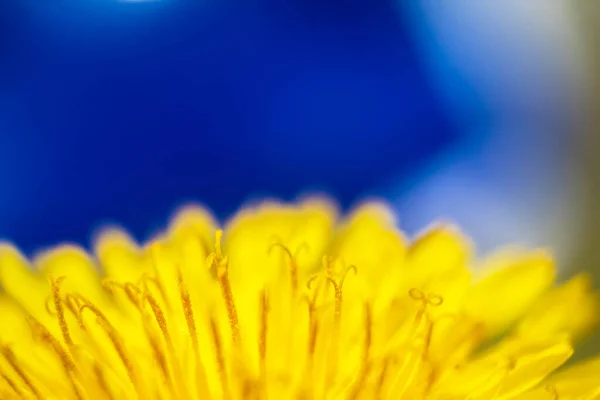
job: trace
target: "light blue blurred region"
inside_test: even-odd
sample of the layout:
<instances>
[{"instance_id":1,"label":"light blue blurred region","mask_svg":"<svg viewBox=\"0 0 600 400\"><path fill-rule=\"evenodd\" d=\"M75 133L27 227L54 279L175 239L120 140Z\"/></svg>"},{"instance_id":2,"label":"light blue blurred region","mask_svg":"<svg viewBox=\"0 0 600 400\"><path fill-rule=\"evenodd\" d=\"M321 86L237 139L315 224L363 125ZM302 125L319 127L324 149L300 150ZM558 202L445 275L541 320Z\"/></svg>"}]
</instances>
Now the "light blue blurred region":
<instances>
[{"instance_id":1,"label":"light blue blurred region","mask_svg":"<svg viewBox=\"0 0 600 400\"><path fill-rule=\"evenodd\" d=\"M441 2L431 0L401 5L408 14L431 76L461 132L470 138L431 163L426 171L410 179L396 182L388 193L399 209L401 224L413 234L434 220L441 219L454 221L473 237L482 251L507 243L517 242L527 245L553 246L559 258L568 258L573 247L573 239L584 224L577 212L577 205L583 189L577 180L576 163L571 154L571 144L577 135L581 104L584 98L581 56L568 2L548 2L544 0L488 2L460 0Z\"/></svg>"}]
</instances>

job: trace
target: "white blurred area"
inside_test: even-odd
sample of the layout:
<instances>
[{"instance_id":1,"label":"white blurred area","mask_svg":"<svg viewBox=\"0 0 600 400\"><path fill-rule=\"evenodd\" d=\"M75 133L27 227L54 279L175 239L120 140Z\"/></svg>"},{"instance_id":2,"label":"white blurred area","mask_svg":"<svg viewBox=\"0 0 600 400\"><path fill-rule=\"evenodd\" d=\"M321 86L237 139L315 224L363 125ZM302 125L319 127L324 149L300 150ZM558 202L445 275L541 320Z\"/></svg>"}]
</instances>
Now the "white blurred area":
<instances>
[{"instance_id":1,"label":"white blurred area","mask_svg":"<svg viewBox=\"0 0 600 400\"><path fill-rule=\"evenodd\" d=\"M397 199L401 217L410 228L418 227L440 218L457 222L477 242L479 249L486 251L499 245L511 243L551 247L560 262L574 257L579 233L585 229L586 219L582 212L586 186L581 182L575 145L582 130L587 92L586 54L571 1L517 0L489 1L457 0L452 1L426 0L413 4L399 3L412 28L432 80L447 105L448 112L462 131L473 139L452 150L430 167L427 175L407 184L410 190L408 198L392 194Z\"/></svg>"}]
</instances>

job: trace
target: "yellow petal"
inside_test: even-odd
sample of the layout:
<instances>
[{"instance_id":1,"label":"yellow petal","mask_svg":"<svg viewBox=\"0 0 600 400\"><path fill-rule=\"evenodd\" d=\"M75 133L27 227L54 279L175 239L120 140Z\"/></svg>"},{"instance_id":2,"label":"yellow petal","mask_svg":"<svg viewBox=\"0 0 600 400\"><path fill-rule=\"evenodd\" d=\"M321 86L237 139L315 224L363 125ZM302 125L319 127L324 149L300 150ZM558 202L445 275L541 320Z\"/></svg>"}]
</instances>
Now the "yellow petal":
<instances>
[{"instance_id":1,"label":"yellow petal","mask_svg":"<svg viewBox=\"0 0 600 400\"><path fill-rule=\"evenodd\" d=\"M192 294L196 296L196 292L208 290L210 276L205 264L208 255L213 251L214 241L214 234L218 225L209 211L197 205L191 204L180 209L170 223L166 241L173 254L173 260L170 268L173 273L172 278L177 287L176 278L177 268L173 268L173 263L177 264Z\"/></svg>"},{"instance_id":2,"label":"yellow petal","mask_svg":"<svg viewBox=\"0 0 600 400\"><path fill-rule=\"evenodd\" d=\"M526 315L517 328L518 335L544 336L563 332L578 337L589 332L599 321L599 299L597 294L591 292L591 282L588 276L582 274L576 276L567 282L545 294Z\"/></svg>"},{"instance_id":3,"label":"yellow petal","mask_svg":"<svg viewBox=\"0 0 600 400\"><path fill-rule=\"evenodd\" d=\"M513 398L511 400L582 400L596 400L600 398L600 387L598 384L598 377L600 377L600 357L596 357L569 367L551 376L547 381L536 388Z\"/></svg>"},{"instance_id":4,"label":"yellow petal","mask_svg":"<svg viewBox=\"0 0 600 400\"><path fill-rule=\"evenodd\" d=\"M335 209L329 201L320 199L307 199L297 207L276 203L265 203L255 208L246 208L226 225L224 250L229 259L231 280L233 285L244 286L254 284L261 288L267 282L271 282L278 277L289 277L290 257L282 248L284 247L294 259L299 274L305 276L319 266L322 255L331 237L336 217ZM272 247L276 244L283 247Z\"/></svg>"},{"instance_id":5,"label":"yellow petal","mask_svg":"<svg viewBox=\"0 0 600 400\"><path fill-rule=\"evenodd\" d=\"M13 299L9 298L6 294L2 293L0 296L0 313L2 326L10 327L10 329L0 329L0 343L17 343L25 340L30 343L31 333L25 319L25 315L23 309L17 305Z\"/></svg>"},{"instance_id":6,"label":"yellow petal","mask_svg":"<svg viewBox=\"0 0 600 400\"><path fill-rule=\"evenodd\" d=\"M95 302L102 302L106 301L106 294L101 285L97 268L90 257L83 248L73 245L62 245L39 254L34 258L33 262L37 270L41 272L43 276L51 276L56 279L65 277L61 287L66 292L70 292L85 293L85 296Z\"/></svg>"},{"instance_id":7,"label":"yellow petal","mask_svg":"<svg viewBox=\"0 0 600 400\"><path fill-rule=\"evenodd\" d=\"M41 319L48 316L44 307L45 302L47 297L50 293L47 280L42 277L33 271L25 257L20 252L10 245L4 243L0 245L0 284L6 293L14 299L30 313L36 317Z\"/></svg>"},{"instance_id":8,"label":"yellow petal","mask_svg":"<svg viewBox=\"0 0 600 400\"><path fill-rule=\"evenodd\" d=\"M527 254L515 255L510 257L497 259L497 263L504 266L504 268L494 271L473 286L465 299L465 312L469 315L482 322L489 333L493 335L506 328L530 309L540 295L546 291L552 284L555 278L555 269L551 258L545 251L538 251Z\"/></svg>"},{"instance_id":9,"label":"yellow petal","mask_svg":"<svg viewBox=\"0 0 600 400\"><path fill-rule=\"evenodd\" d=\"M408 290L407 286L403 288L397 286L404 281L400 278L406 258L407 246L407 241L395 226L395 221L388 207L380 203L371 202L363 205L355 210L346 222L339 228L329 251L333 259L347 266L356 266L362 286L356 289L365 291L370 295L374 295L373 290L377 290L376 296L381 304L397 295L400 290L404 296ZM352 279L347 286L347 290L355 290L354 284L358 280Z\"/></svg>"},{"instance_id":10,"label":"yellow petal","mask_svg":"<svg viewBox=\"0 0 600 400\"><path fill-rule=\"evenodd\" d=\"M551 385L558 395L560 400L565 399L583 399L590 400L600 398L600 387L598 383L600 375L600 357L597 357L574 365L556 374L549 379L549 385Z\"/></svg>"},{"instance_id":11,"label":"yellow petal","mask_svg":"<svg viewBox=\"0 0 600 400\"><path fill-rule=\"evenodd\" d=\"M437 225L427 230L424 234L420 235L410 247L404 280L425 293L431 293L443 298L443 304L438 310L444 313L454 313L462 303L467 290L470 286L472 275L468 268L472 254L471 245L468 239L456 229L447 225Z\"/></svg>"},{"instance_id":12,"label":"yellow petal","mask_svg":"<svg viewBox=\"0 0 600 400\"><path fill-rule=\"evenodd\" d=\"M543 380L552 372L566 362L573 353L573 349L567 336L560 336L555 339L551 339L546 342L537 339L532 345L519 345L519 350L509 356L515 360L515 364L513 369L502 383L501 389L498 394L498 399L508 399L533 387Z\"/></svg>"},{"instance_id":13,"label":"yellow petal","mask_svg":"<svg viewBox=\"0 0 600 400\"><path fill-rule=\"evenodd\" d=\"M136 282L144 272L151 272L151 264L144 260L142 251L132 238L125 232L119 229L113 228L107 228L98 234L94 244L94 251L97 258L106 275L112 279L121 283L128 282Z\"/></svg>"},{"instance_id":14,"label":"yellow petal","mask_svg":"<svg viewBox=\"0 0 600 400\"><path fill-rule=\"evenodd\" d=\"M444 399L443 395L453 398L462 398L461 396L477 399L487 399L491 398L506 399L511 398L529 389L537 384L569 358L573 351L568 339L563 335L555 338L539 341L531 341L518 338L504 341L462 367L452 370L447 370L433 389L433 393Z\"/></svg>"}]
</instances>

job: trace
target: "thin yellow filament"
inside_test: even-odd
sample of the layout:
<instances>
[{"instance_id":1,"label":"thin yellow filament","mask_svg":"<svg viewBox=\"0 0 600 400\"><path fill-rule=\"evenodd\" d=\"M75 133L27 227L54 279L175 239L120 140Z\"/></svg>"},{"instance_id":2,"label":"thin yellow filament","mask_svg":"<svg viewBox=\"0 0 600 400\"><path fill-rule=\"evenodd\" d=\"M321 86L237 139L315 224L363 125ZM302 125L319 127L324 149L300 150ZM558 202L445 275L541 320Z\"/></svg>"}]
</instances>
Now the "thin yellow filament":
<instances>
[{"instance_id":1,"label":"thin yellow filament","mask_svg":"<svg viewBox=\"0 0 600 400\"><path fill-rule=\"evenodd\" d=\"M198 333L197 332L194 313L190 295L185 283L180 269L177 265L177 279L181 302L182 307L186 321L188 331L192 344L196 367L197 384L196 386L198 394L201 398L205 396L205 392L207 389L207 380L206 375L201 358L199 347Z\"/></svg>"},{"instance_id":2,"label":"thin yellow filament","mask_svg":"<svg viewBox=\"0 0 600 400\"><path fill-rule=\"evenodd\" d=\"M370 356L372 340L372 307L367 301L364 308L365 318L364 322L365 326L365 335L363 347L362 364L358 376L348 397L348 399L356 399L364 389L365 384L371 367L370 362Z\"/></svg>"},{"instance_id":3,"label":"thin yellow filament","mask_svg":"<svg viewBox=\"0 0 600 400\"><path fill-rule=\"evenodd\" d=\"M128 376L134 388L140 397L144 397L145 390L143 389L143 385L139 382L135 367L128 355L122 339L116 330L101 311L92 303L88 300L84 298L84 303L80 308L80 314L86 309L93 313L97 317L96 322L106 333L125 368Z\"/></svg>"},{"instance_id":4,"label":"thin yellow filament","mask_svg":"<svg viewBox=\"0 0 600 400\"><path fill-rule=\"evenodd\" d=\"M183 375L176 355L176 351L169 332L166 319L162 310L156 299L148 292L144 292L142 299L142 303L147 302L150 306L156 321L163 336L171 356L171 365L174 377L177 381L178 389L182 394L186 392L183 380ZM152 344L155 348L154 349L155 354L168 379L169 377L168 369L167 367L168 363L155 338L147 331L147 333ZM169 379L170 385L172 383Z\"/></svg>"},{"instance_id":5,"label":"thin yellow filament","mask_svg":"<svg viewBox=\"0 0 600 400\"><path fill-rule=\"evenodd\" d=\"M391 357L389 355L383 359L381 370L379 376L377 380L375 395L375 399L381 399L383 394L383 389L387 379L389 367L392 361Z\"/></svg>"},{"instance_id":6,"label":"thin yellow filament","mask_svg":"<svg viewBox=\"0 0 600 400\"><path fill-rule=\"evenodd\" d=\"M278 248L282 250L287 256L289 260L290 283L292 291L292 297L295 298L297 294L299 285L298 269L297 258L301 250L305 249L308 250L308 246L306 243L302 243L296 250L293 255L289 248L279 241L272 244L269 249L269 253L271 253L273 249Z\"/></svg>"},{"instance_id":7,"label":"thin yellow filament","mask_svg":"<svg viewBox=\"0 0 600 400\"><path fill-rule=\"evenodd\" d=\"M216 268L217 276L221 289L223 298L224 300L232 334L233 343L237 345L240 343L240 334L239 321L233 293L228 274L228 260L227 256L223 256L221 244L222 241L223 231L219 229L216 233L215 248L215 252L209 254L207 261L210 269L213 265Z\"/></svg>"},{"instance_id":8,"label":"thin yellow filament","mask_svg":"<svg viewBox=\"0 0 600 400\"><path fill-rule=\"evenodd\" d=\"M65 317L64 312L63 304L61 298L60 291L61 285L65 278L66 277L60 277L55 281L52 276L48 277L51 288L52 297L55 310L61 333L66 344L70 346L73 344Z\"/></svg>"},{"instance_id":9,"label":"thin yellow filament","mask_svg":"<svg viewBox=\"0 0 600 400\"><path fill-rule=\"evenodd\" d=\"M7 346L2 346L0 349L1 352L8 363L13 369L36 399L41 400L44 398L41 395L39 390L35 386L30 379L25 373L17 361L15 356L12 350Z\"/></svg>"},{"instance_id":10,"label":"thin yellow filament","mask_svg":"<svg viewBox=\"0 0 600 400\"><path fill-rule=\"evenodd\" d=\"M103 286L112 293L114 293L114 288L120 289L125 295L128 300L139 310L139 301L138 296L139 292L126 285L119 282L114 281L111 279L105 279L101 282Z\"/></svg>"},{"instance_id":11,"label":"thin yellow filament","mask_svg":"<svg viewBox=\"0 0 600 400\"><path fill-rule=\"evenodd\" d=\"M259 364L261 385L266 385L266 369L267 347L268 323L268 319L269 307L268 298L265 290L263 289L260 294L260 310L259 345Z\"/></svg>"},{"instance_id":12,"label":"thin yellow filament","mask_svg":"<svg viewBox=\"0 0 600 400\"><path fill-rule=\"evenodd\" d=\"M104 373L101 366L98 362L94 362L93 369L95 378L98 385L100 389L109 400L113 400L114 398L112 394L107 381Z\"/></svg>"},{"instance_id":13,"label":"thin yellow filament","mask_svg":"<svg viewBox=\"0 0 600 400\"><path fill-rule=\"evenodd\" d=\"M158 365L162 375L165 381L171 390L175 393L175 389L169 372L168 363L166 359L166 356L162 350L158 340L155 336L148 333L148 336L153 355Z\"/></svg>"},{"instance_id":14,"label":"thin yellow filament","mask_svg":"<svg viewBox=\"0 0 600 400\"><path fill-rule=\"evenodd\" d=\"M164 287L160 280L154 277L149 275L148 273L144 273L141 277L138 282L138 286L142 285L145 291L149 292L149 287L148 283L152 283L156 288L159 292L163 301L168 304L168 300L165 291Z\"/></svg>"},{"instance_id":15,"label":"thin yellow filament","mask_svg":"<svg viewBox=\"0 0 600 400\"><path fill-rule=\"evenodd\" d=\"M15 393L15 394L21 398L24 398L24 394L14 381L12 379L2 372L0 372L0 376L6 381L9 386Z\"/></svg>"},{"instance_id":16,"label":"thin yellow filament","mask_svg":"<svg viewBox=\"0 0 600 400\"><path fill-rule=\"evenodd\" d=\"M222 388L224 399L231 399L231 392L230 392L226 368L224 355L220 336L217 324L213 316L210 319L210 326L214 345L217 364L218 372Z\"/></svg>"},{"instance_id":17,"label":"thin yellow filament","mask_svg":"<svg viewBox=\"0 0 600 400\"><path fill-rule=\"evenodd\" d=\"M333 286L335 299L334 306L334 315L333 330L331 344L331 353L330 360L331 364L328 368L328 383L332 382L337 372L338 357L339 349L339 342L341 323L343 299L343 286L348 273L352 270L356 275L357 271L356 266L351 266L347 267L341 272L339 280L334 279L331 274L332 274L333 268L330 261L327 257L323 257L323 262L327 273L326 278L331 284Z\"/></svg>"},{"instance_id":18,"label":"thin yellow filament","mask_svg":"<svg viewBox=\"0 0 600 400\"><path fill-rule=\"evenodd\" d=\"M74 393L78 400L83 400L83 390L76 376L78 373L75 363L70 354L64 349L60 343L47 329L44 325L40 323L32 317L27 318L35 337L37 337L43 342L49 345L57 356L65 371L65 373L72 387ZM56 315L60 315L59 311ZM58 309L62 310L62 307Z\"/></svg>"}]
</instances>

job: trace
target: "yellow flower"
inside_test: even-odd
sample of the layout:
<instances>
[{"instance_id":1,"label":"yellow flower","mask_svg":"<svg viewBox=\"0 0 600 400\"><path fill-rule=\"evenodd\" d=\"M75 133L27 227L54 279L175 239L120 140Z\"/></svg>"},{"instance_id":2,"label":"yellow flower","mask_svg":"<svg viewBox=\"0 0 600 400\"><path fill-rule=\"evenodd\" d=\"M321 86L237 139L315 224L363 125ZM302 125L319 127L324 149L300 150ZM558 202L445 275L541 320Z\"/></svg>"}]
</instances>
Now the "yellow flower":
<instances>
[{"instance_id":1,"label":"yellow flower","mask_svg":"<svg viewBox=\"0 0 600 400\"><path fill-rule=\"evenodd\" d=\"M35 257L31 263L9 244L0 245L0 399L432 399L587 399L600 399L600 358L555 372L573 353L572 341L588 332L598 317L598 300L585 276L577 276L556 288L553 261L545 251L512 250L495 255L473 270L470 243L452 227L436 225L411 242L396 229L393 216L382 204L370 203L359 208L339 225L335 210L327 201L311 198L293 206L271 202L242 210L220 231L209 213L198 207L186 207L177 214L166 231L144 246L138 246L125 232L111 228L98 236L91 255L73 245L58 246Z\"/></svg>"}]
</instances>

